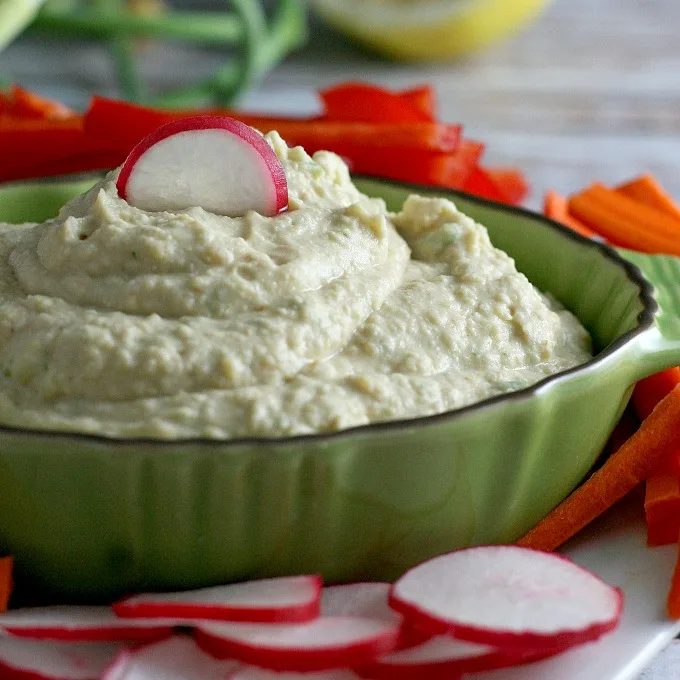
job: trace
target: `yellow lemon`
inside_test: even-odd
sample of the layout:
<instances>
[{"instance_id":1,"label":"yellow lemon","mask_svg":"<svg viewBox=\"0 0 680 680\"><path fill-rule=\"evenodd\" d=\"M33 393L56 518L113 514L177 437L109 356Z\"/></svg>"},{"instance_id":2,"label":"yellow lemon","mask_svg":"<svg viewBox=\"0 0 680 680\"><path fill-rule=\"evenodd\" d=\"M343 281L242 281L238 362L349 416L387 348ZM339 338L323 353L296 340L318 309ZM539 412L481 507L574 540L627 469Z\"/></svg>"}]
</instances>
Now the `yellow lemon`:
<instances>
[{"instance_id":1,"label":"yellow lemon","mask_svg":"<svg viewBox=\"0 0 680 680\"><path fill-rule=\"evenodd\" d=\"M311 4L329 24L372 49L396 59L415 61L450 59L481 48L514 31L535 17L550 0L310 0Z\"/></svg>"}]
</instances>

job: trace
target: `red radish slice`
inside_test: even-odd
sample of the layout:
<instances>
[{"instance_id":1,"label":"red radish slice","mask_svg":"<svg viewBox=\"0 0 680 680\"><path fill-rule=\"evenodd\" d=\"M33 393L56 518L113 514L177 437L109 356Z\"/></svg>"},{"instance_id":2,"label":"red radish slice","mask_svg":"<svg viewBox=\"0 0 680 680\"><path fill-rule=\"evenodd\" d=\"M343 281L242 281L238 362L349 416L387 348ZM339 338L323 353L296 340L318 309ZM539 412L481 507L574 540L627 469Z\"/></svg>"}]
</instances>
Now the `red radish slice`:
<instances>
[{"instance_id":1,"label":"red radish slice","mask_svg":"<svg viewBox=\"0 0 680 680\"><path fill-rule=\"evenodd\" d=\"M390 605L416 625L435 633L453 634L459 639L511 649L555 649L594 640L615 628L622 614L623 600L621 591L606 584L596 576L561 556L513 546L485 546L461 550L434 558L411 569L394 584L390 596Z\"/></svg>"},{"instance_id":2,"label":"red radish slice","mask_svg":"<svg viewBox=\"0 0 680 680\"><path fill-rule=\"evenodd\" d=\"M0 638L0 677L4 680L98 680L121 648L112 643L73 642L50 642L9 638Z\"/></svg>"},{"instance_id":3,"label":"red radish slice","mask_svg":"<svg viewBox=\"0 0 680 680\"><path fill-rule=\"evenodd\" d=\"M317 671L358 666L368 664L379 656L395 649L400 639L400 627L399 622L354 616L321 617L309 623L296 625L279 625L224 623L197 624L195 634L198 644L208 652L220 658L232 657L246 663L280 671Z\"/></svg>"},{"instance_id":4,"label":"red radish slice","mask_svg":"<svg viewBox=\"0 0 680 680\"><path fill-rule=\"evenodd\" d=\"M325 587L322 592L321 599L321 615L326 616L357 616L392 621L401 627L400 639L397 646L398 649L419 644L433 636L429 634L404 624L404 618L398 613L390 608L388 600L391 587L390 583L368 582Z\"/></svg>"},{"instance_id":5,"label":"red radish slice","mask_svg":"<svg viewBox=\"0 0 680 680\"><path fill-rule=\"evenodd\" d=\"M429 680L449 680L463 674L509 667L546 658L565 650L547 652L523 651L509 651L490 646L456 640L448 636L437 636L419 645L381 657L372 665L357 670L361 677L373 680L418 680L422 678Z\"/></svg>"},{"instance_id":6,"label":"red radish slice","mask_svg":"<svg viewBox=\"0 0 680 680\"><path fill-rule=\"evenodd\" d=\"M53 606L12 610L0 616L0 631L16 637L70 641L138 641L155 640L166 637L172 633L175 622L155 619L150 621L145 619L127 620L118 619L110 607L84 606Z\"/></svg>"},{"instance_id":7,"label":"red radish slice","mask_svg":"<svg viewBox=\"0 0 680 680\"><path fill-rule=\"evenodd\" d=\"M122 649L104 674L101 680L225 680L240 667L239 663L231 660L219 661L201 651L190 637L177 635L166 640L134 649Z\"/></svg>"},{"instance_id":8,"label":"red radish slice","mask_svg":"<svg viewBox=\"0 0 680 680\"><path fill-rule=\"evenodd\" d=\"M134 595L114 604L113 608L118 617L158 617L178 619L195 619L228 621L273 623L277 622L294 623L311 621L319 615L322 581L319 576L296 576L258 580L183 592Z\"/></svg>"},{"instance_id":9,"label":"red radish slice","mask_svg":"<svg viewBox=\"0 0 680 680\"><path fill-rule=\"evenodd\" d=\"M285 209L288 203L288 192L285 171L273 150L258 132L237 120L223 116L199 116L177 120L162 126L144 139L132 150L122 167L116 185L120 196L132 205L147 211L164 211L181 210L198 206L218 215L241 216L251 209L267 216L273 216Z\"/></svg>"},{"instance_id":10,"label":"red radish slice","mask_svg":"<svg viewBox=\"0 0 680 680\"><path fill-rule=\"evenodd\" d=\"M275 671L253 667L244 667L233 674L229 676L228 680L359 680L359 676L350 670L340 669L326 671L306 673L301 673L281 671Z\"/></svg>"}]
</instances>

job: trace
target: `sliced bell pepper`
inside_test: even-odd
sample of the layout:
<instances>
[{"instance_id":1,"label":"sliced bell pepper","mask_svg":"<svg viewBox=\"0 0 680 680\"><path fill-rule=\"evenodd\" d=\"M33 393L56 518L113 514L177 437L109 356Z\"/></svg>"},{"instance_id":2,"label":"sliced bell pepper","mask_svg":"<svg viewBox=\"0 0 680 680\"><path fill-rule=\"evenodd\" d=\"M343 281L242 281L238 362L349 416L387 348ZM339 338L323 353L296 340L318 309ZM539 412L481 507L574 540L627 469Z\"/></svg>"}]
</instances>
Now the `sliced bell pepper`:
<instances>
[{"instance_id":1,"label":"sliced bell pepper","mask_svg":"<svg viewBox=\"0 0 680 680\"><path fill-rule=\"evenodd\" d=\"M520 170L507 167L491 168L486 167L485 170L487 174L506 198L508 202L514 205L519 205L525 200L529 193L530 189L528 182Z\"/></svg>"},{"instance_id":2,"label":"sliced bell pepper","mask_svg":"<svg viewBox=\"0 0 680 680\"><path fill-rule=\"evenodd\" d=\"M397 93L372 85L356 82L351 82L329 88L319 93L324 106L323 119L335 121L400 123L435 122L434 92L427 86Z\"/></svg>"}]
</instances>

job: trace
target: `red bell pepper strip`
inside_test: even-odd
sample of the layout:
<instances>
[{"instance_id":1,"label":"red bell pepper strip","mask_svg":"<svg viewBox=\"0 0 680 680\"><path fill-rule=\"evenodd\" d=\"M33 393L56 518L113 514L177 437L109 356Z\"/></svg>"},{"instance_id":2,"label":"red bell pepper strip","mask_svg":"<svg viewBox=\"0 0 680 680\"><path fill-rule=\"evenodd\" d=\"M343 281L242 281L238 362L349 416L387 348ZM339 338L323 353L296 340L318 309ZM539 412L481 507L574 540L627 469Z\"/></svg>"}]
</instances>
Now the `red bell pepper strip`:
<instances>
[{"instance_id":1,"label":"red bell pepper strip","mask_svg":"<svg viewBox=\"0 0 680 680\"><path fill-rule=\"evenodd\" d=\"M10 89L0 94L0 117L7 117L23 119L55 120L75 117L78 115L72 110L56 101L42 97L14 84Z\"/></svg>"},{"instance_id":2,"label":"red bell pepper strip","mask_svg":"<svg viewBox=\"0 0 680 680\"><path fill-rule=\"evenodd\" d=\"M356 82L352 82L328 88L319 93L324 106L323 119L335 121L402 123L435 122L434 93L430 87L423 87L396 93L377 86Z\"/></svg>"},{"instance_id":3,"label":"red bell pepper strip","mask_svg":"<svg viewBox=\"0 0 680 680\"><path fill-rule=\"evenodd\" d=\"M506 203L510 202L507 196L503 194L497 185L482 167L478 166L471 171L464 184L463 190L473 195L497 202Z\"/></svg>"},{"instance_id":4,"label":"red bell pepper strip","mask_svg":"<svg viewBox=\"0 0 680 680\"><path fill-rule=\"evenodd\" d=\"M680 383L680 367L674 367L648 377L638 382L633 390L632 401L635 409L640 419L645 419L653 410L660 401Z\"/></svg>"},{"instance_id":5,"label":"red bell pepper strip","mask_svg":"<svg viewBox=\"0 0 680 680\"><path fill-rule=\"evenodd\" d=\"M513 168L484 168L487 174L506 198L508 202L514 205L519 205L525 200L529 193L530 189L528 182L520 170Z\"/></svg>"},{"instance_id":6,"label":"red bell pepper strip","mask_svg":"<svg viewBox=\"0 0 680 680\"><path fill-rule=\"evenodd\" d=\"M386 148L378 150L367 148L354 148L345 157L353 173L379 176L420 185L430 185L462 190L467 178L474 168L484 149L480 143L469 140L462 140L455 152L449 153L434 152L426 150L397 148Z\"/></svg>"},{"instance_id":7,"label":"red bell pepper strip","mask_svg":"<svg viewBox=\"0 0 680 680\"><path fill-rule=\"evenodd\" d=\"M310 152L323 149L345 155L345 149L360 145L377 148L392 147L426 149L445 152L456 150L460 135L460 126L433 123L391 124L338 122L322 120L303 119L297 120L258 116L231 111L165 112L95 97L85 117L85 130L90 135L109 140L119 148L131 150L134 145L162 124L187 116L213 113L232 116L264 132L277 130L290 145L302 145Z\"/></svg>"}]
</instances>

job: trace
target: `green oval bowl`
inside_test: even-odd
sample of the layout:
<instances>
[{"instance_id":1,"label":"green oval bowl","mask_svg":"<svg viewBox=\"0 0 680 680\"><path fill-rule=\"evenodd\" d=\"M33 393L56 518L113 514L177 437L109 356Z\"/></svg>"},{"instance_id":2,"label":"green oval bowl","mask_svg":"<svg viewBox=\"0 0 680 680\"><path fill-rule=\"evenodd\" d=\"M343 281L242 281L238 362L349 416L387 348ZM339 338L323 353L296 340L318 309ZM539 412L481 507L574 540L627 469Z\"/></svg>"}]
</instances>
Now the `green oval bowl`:
<instances>
[{"instance_id":1,"label":"green oval bowl","mask_svg":"<svg viewBox=\"0 0 680 680\"><path fill-rule=\"evenodd\" d=\"M358 188L396 208L410 192L452 197L461 209L486 226L495 245L507 251L537 287L551 292L578 316L591 333L598 353L588 364L550 378L533 387L438 416L361 427L339 433L274 440L160 442L144 440L121 440L0 428L0 551L15 555L18 591L42 598L88 602L105 601L131 591L190 588L236 580L292 573L321 573L328 582L394 578L427 557L467 545L514 541L564 498L590 470L626 404L635 380L680 362L680 322L672 289L680 283L680 267L675 259L616 252L578 236L536 214L483 201L462 194L357 177ZM61 205L94 182L93 178L0 187L0 221L38 221L54 215ZM660 312L649 285L629 259L645 270L658 289Z\"/></svg>"}]
</instances>

